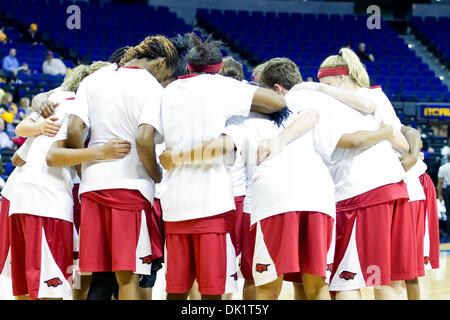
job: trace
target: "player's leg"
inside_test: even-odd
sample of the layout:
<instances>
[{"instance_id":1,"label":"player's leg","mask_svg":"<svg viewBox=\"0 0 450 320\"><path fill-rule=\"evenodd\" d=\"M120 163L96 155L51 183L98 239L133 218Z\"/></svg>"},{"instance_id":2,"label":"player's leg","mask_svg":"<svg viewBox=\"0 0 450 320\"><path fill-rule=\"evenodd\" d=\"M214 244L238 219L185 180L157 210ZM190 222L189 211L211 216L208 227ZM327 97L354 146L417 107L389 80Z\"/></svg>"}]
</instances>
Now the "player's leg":
<instances>
[{"instance_id":1,"label":"player's leg","mask_svg":"<svg viewBox=\"0 0 450 320\"><path fill-rule=\"evenodd\" d=\"M307 300L307 298L303 282L293 282L294 294L294 300Z\"/></svg>"},{"instance_id":2,"label":"player's leg","mask_svg":"<svg viewBox=\"0 0 450 320\"><path fill-rule=\"evenodd\" d=\"M118 299L121 300L139 300L141 297L139 285L139 281L140 275L136 274L132 271L116 271L115 274L117 282L119 286L119 290Z\"/></svg>"},{"instance_id":3,"label":"player's leg","mask_svg":"<svg viewBox=\"0 0 450 320\"><path fill-rule=\"evenodd\" d=\"M329 289L328 285L323 277L306 273L302 273L302 277L305 294L308 300L332 300L329 293Z\"/></svg>"},{"instance_id":4,"label":"player's leg","mask_svg":"<svg viewBox=\"0 0 450 320\"><path fill-rule=\"evenodd\" d=\"M277 279L273 281L263 285L256 286L255 289L255 300L277 300L281 291L283 282L283 275L280 275Z\"/></svg>"},{"instance_id":5,"label":"player's leg","mask_svg":"<svg viewBox=\"0 0 450 320\"><path fill-rule=\"evenodd\" d=\"M361 292L358 288L357 290L339 291L336 292L336 300L360 300L362 299Z\"/></svg>"},{"instance_id":6,"label":"player's leg","mask_svg":"<svg viewBox=\"0 0 450 320\"><path fill-rule=\"evenodd\" d=\"M407 293L407 296L408 300L420 300L420 287L419 278L415 278L415 279L405 281Z\"/></svg>"},{"instance_id":7,"label":"player's leg","mask_svg":"<svg viewBox=\"0 0 450 320\"><path fill-rule=\"evenodd\" d=\"M255 298L255 284L253 280L251 280L245 279L243 289L243 295L242 299L245 300L254 300Z\"/></svg>"},{"instance_id":8,"label":"player's leg","mask_svg":"<svg viewBox=\"0 0 450 320\"><path fill-rule=\"evenodd\" d=\"M72 296L73 300L87 300L87 298L89 290L92 277L91 275L80 275L80 289L74 288L73 289L73 294Z\"/></svg>"},{"instance_id":9,"label":"player's leg","mask_svg":"<svg viewBox=\"0 0 450 320\"><path fill-rule=\"evenodd\" d=\"M332 242L334 219L330 216L326 214L318 212L300 212L300 264L301 276L306 296L308 300L330 300L329 287L326 282L328 253Z\"/></svg>"},{"instance_id":10,"label":"player's leg","mask_svg":"<svg viewBox=\"0 0 450 320\"><path fill-rule=\"evenodd\" d=\"M374 290L374 296L375 300L404 300L407 295L406 290L406 286L405 281L392 281L390 285L386 286L375 287Z\"/></svg>"}]
</instances>

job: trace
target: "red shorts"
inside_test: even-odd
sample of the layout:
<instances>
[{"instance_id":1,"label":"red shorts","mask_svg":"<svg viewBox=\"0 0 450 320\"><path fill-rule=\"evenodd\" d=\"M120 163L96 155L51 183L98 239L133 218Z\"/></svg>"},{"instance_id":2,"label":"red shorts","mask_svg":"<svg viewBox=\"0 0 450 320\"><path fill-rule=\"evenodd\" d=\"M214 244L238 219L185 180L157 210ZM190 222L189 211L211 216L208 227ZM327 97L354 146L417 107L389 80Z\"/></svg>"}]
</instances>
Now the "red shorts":
<instances>
[{"instance_id":1,"label":"red shorts","mask_svg":"<svg viewBox=\"0 0 450 320\"><path fill-rule=\"evenodd\" d=\"M9 211L10 203L8 199L4 197L2 197L0 208L0 274L9 275L10 271L9 261L8 257L10 253L10 224Z\"/></svg>"},{"instance_id":2,"label":"red shorts","mask_svg":"<svg viewBox=\"0 0 450 320\"><path fill-rule=\"evenodd\" d=\"M136 190L115 189L89 192L82 194L81 211L80 240L79 265L81 272L130 271L140 274L151 275L151 263L153 259L161 258L162 252L152 252L151 240L152 234L151 228L152 224L152 215L151 204Z\"/></svg>"},{"instance_id":3,"label":"red shorts","mask_svg":"<svg viewBox=\"0 0 450 320\"><path fill-rule=\"evenodd\" d=\"M419 201L411 201L407 203L409 207L414 230L415 231L414 236L415 243L414 245L416 252L416 276L421 277L425 275L424 252L425 221L425 203L424 199Z\"/></svg>"},{"instance_id":4,"label":"red shorts","mask_svg":"<svg viewBox=\"0 0 450 320\"><path fill-rule=\"evenodd\" d=\"M29 294L30 299L47 298L60 298L71 296L72 257L73 247L73 223L59 219L36 216L25 214L14 214L10 217L11 229L11 268L13 292L14 296L24 295Z\"/></svg>"},{"instance_id":5,"label":"red shorts","mask_svg":"<svg viewBox=\"0 0 450 320\"><path fill-rule=\"evenodd\" d=\"M435 186L430 176L426 173L425 173L419 177L419 178L424 190L426 196L425 205L425 225L424 248L424 261L426 269L435 269L439 268L440 241L439 238L439 221L437 205L437 198Z\"/></svg>"},{"instance_id":6,"label":"red shorts","mask_svg":"<svg viewBox=\"0 0 450 320\"><path fill-rule=\"evenodd\" d=\"M81 206L79 199L79 184L74 184L72 191L74 205L73 208L74 221L74 225L76 229L77 233L79 233L80 224Z\"/></svg>"},{"instance_id":7,"label":"red shorts","mask_svg":"<svg viewBox=\"0 0 450 320\"><path fill-rule=\"evenodd\" d=\"M394 280L404 280L416 278L416 266L413 224L410 213L406 185L402 182L381 187L349 199L337 203L336 234L336 245L333 268L330 284L330 291L343 291L359 289L366 286L375 286L388 285Z\"/></svg>"},{"instance_id":8,"label":"red shorts","mask_svg":"<svg viewBox=\"0 0 450 320\"><path fill-rule=\"evenodd\" d=\"M215 295L233 292L237 290L237 281L238 277L235 250L230 236L234 229L234 210L227 213L205 218L174 222L165 222L166 242L166 292L171 293L184 293L189 291L196 278L199 286L199 292L203 295Z\"/></svg>"},{"instance_id":9,"label":"red shorts","mask_svg":"<svg viewBox=\"0 0 450 320\"><path fill-rule=\"evenodd\" d=\"M254 255L255 232L250 232L250 223L251 221L249 213L243 213L242 220L242 245L240 265L240 270L242 275L244 279L253 281L252 268L253 255Z\"/></svg>"},{"instance_id":10,"label":"red shorts","mask_svg":"<svg viewBox=\"0 0 450 320\"><path fill-rule=\"evenodd\" d=\"M238 257L242 250L242 240L243 232L242 234L243 212L243 208L245 196L239 196L234 198L236 208L235 211L235 229L233 233L231 235L233 243L236 249L236 257L237 255Z\"/></svg>"},{"instance_id":11,"label":"red shorts","mask_svg":"<svg viewBox=\"0 0 450 320\"><path fill-rule=\"evenodd\" d=\"M318 212L288 212L269 217L258 222L252 226L251 231L254 235L253 275L255 285L262 285L273 281L283 274L285 275L285 280L292 281L301 281L301 274L306 273L319 276L326 278L327 266L327 256L332 240L334 219L326 214Z\"/></svg>"}]
</instances>

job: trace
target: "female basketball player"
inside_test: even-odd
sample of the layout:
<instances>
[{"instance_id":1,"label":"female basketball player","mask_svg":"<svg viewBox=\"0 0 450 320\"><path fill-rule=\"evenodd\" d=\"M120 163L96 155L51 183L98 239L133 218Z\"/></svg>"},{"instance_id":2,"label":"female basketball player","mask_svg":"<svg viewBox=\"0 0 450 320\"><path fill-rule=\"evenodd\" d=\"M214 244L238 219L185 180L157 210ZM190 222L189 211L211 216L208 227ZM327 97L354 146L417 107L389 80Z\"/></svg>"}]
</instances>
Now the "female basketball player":
<instances>
[{"instance_id":1,"label":"female basketball player","mask_svg":"<svg viewBox=\"0 0 450 320\"><path fill-rule=\"evenodd\" d=\"M75 100L78 107L71 118L68 134L68 147L73 148L81 148L84 142L82 134L84 126L91 129L90 147L104 142L105 137L119 136L132 142L131 153L126 157L114 162L89 162L82 166L82 181L80 185L81 203L80 250L80 272L91 272L114 271L119 287L118 299L139 299L139 275L151 275L151 260L162 257L162 248L153 247L150 240L152 233L157 234L151 227L151 205L154 195L154 184L160 181L160 171L156 163L153 136L160 129L160 102L163 89L159 82L169 77L178 61L178 54L175 47L167 38L160 36L151 36L126 52L119 66L108 67L85 79L81 84ZM138 132L138 126L143 123L150 124L145 129Z\"/></svg>"},{"instance_id":2,"label":"female basketball player","mask_svg":"<svg viewBox=\"0 0 450 320\"><path fill-rule=\"evenodd\" d=\"M67 126L67 121L58 132L58 136L50 137L41 135L33 139L25 164L21 168L20 174L16 176L12 182L15 186L12 190L10 212L11 218L11 252L12 262L13 292L18 299L57 298L66 297L71 291L71 285L68 281L71 271L73 244L73 215L72 182L73 172L68 168L53 169L48 167L55 161L60 161L60 156L69 157L71 162L67 165L79 164L84 161L96 159L101 160L124 156L127 152L127 142L115 141L109 141L105 145L70 153L70 155L60 154L54 156L49 159L47 153L53 142L62 139ZM67 117L66 112L73 102L74 93L80 81L86 76L105 64L98 64L91 66L80 66L74 69L66 78L60 90L51 95L51 99L61 105L57 111L57 116L62 123ZM22 130L27 131L28 123L24 123ZM30 268L39 272L30 272ZM117 149L117 144L122 146Z\"/></svg>"},{"instance_id":3,"label":"female basketball player","mask_svg":"<svg viewBox=\"0 0 450 320\"><path fill-rule=\"evenodd\" d=\"M407 143L396 126L394 138L389 140L393 145L383 142L361 152L354 153L338 150L331 159L336 162L328 166L334 177L336 186L337 208L337 239L334 266L330 289L337 292L337 299L348 298L360 298L359 289L364 286L382 286L375 290L375 299L399 299L404 293L404 280L413 279L416 273L415 260L415 249L412 245L413 241L413 228L409 213L407 188L403 181L405 173L392 147L405 152L410 151ZM357 57L351 50L341 49L339 55L329 57L321 64L318 74L319 82L361 93L359 89L368 87L369 81L367 73ZM344 123L349 127L356 125L371 126L377 123L375 117L359 114L356 122L351 123L345 118ZM349 174L342 174L348 169Z\"/></svg>"},{"instance_id":4,"label":"female basketball player","mask_svg":"<svg viewBox=\"0 0 450 320\"><path fill-rule=\"evenodd\" d=\"M203 299L220 299L222 294L235 287L237 276L235 253L229 233L233 232L233 211L235 207L233 199L232 182L223 163L212 162L207 164L192 164L177 166L167 174L165 191L161 198L166 234L167 287L168 299L186 299L196 277ZM247 115L251 108L264 113L271 113L285 107L284 99L267 90L255 87L217 74L222 67L222 55L214 42L203 42L192 34L194 48L185 56L190 74L177 80L166 87L162 99L162 116L163 134L166 147L174 151L188 150L204 141L217 138L222 133L226 120L235 115Z\"/></svg>"}]
</instances>

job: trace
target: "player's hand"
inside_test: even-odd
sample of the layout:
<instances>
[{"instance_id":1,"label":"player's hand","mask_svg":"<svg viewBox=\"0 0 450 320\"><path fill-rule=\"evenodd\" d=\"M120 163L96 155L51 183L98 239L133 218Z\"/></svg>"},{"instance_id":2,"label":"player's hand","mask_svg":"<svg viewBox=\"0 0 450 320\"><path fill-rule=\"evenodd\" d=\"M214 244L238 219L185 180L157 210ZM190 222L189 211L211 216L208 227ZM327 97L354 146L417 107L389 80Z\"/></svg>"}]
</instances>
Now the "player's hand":
<instances>
[{"instance_id":1,"label":"player's hand","mask_svg":"<svg viewBox=\"0 0 450 320\"><path fill-rule=\"evenodd\" d=\"M257 165L261 164L264 161L272 158L279 153L280 153L284 146L277 138L272 138L274 139L268 139L261 142L258 147L257 154Z\"/></svg>"},{"instance_id":2,"label":"player's hand","mask_svg":"<svg viewBox=\"0 0 450 320\"><path fill-rule=\"evenodd\" d=\"M407 171L413 167L416 163L417 161L417 157L413 156L410 154L404 154L400 159L402 165L405 171Z\"/></svg>"},{"instance_id":3,"label":"player's hand","mask_svg":"<svg viewBox=\"0 0 450 320\"><path fill-rule=\"evenodd\" d=\"M444 200L442 195L441 194L438 198L441 203L444 203Z\"/></svg>"},{"instance_id":4,"label":"player's hand","mask_svg":"<svg viewBox=\"0 0 450 320\"><path fill-rule=\"evenodd\" d=\"M125 157L130 151L131 149L131 143L123 139L119 138L116 137L111 139L104 144L101 148L102 148L102 158L105 159L116 159Z\"/></svg>"},{"instance_id":5,"label":"player's hand","mask_svg":"<svg viewBox=\"0 0 450 320\"><path fill-rule=\"evenodd\" d=\"M59 119L55 116L52 116L39 123L39 129L41 133L42 134L51 137L55 136L59 130L61 126L62 125L55 122Z\"/></svg>"},{"instance_id":6,"label":"player's hand","mask_svg":"<svg viewBox=\"0 0 450 320\"><path fill-rule=\"evenodd\" d=\"M306 81L301 83L300 83L291 88L291 91L297 91L306 89L310 90L314 90L318 91L324 84L323 84L319 82L310 82Z\"/></svg>"},{"instance_id":7,"label":"player's hand","mask_svg":"<svg viewBox=\"0 0 450 320\"><path fill-rule=\"evenodd\" d=\"M47 99L48 100L43 101L40 106L40 114L45 118L47 118L54 114L55 110L55 108L60 104L58 103L54 103Z\"/></svg>"},{"instance_id":8,"label":"player's hand","mask_svg":"<svg viewBox=\"0 0 450 320\"><path fill-rule=\"evenodd\" d=\"M172 153L170 149L166 149L159 157L160 163L163 168L167 170L171 170L175 165L174 161L173 163Z\"/></svg>"}]
</instances>

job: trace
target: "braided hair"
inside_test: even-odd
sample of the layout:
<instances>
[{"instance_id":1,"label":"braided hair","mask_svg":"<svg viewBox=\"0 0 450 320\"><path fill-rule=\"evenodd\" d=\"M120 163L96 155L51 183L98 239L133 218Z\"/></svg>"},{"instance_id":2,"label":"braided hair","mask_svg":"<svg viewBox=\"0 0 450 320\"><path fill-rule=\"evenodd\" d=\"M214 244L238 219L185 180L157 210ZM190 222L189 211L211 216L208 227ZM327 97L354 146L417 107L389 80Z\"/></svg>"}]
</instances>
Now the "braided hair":
<instances>
[{"instance_id":1,"label":"braided hair","mask_svg":"<svg viewBox=\"0 0 450 320\"><path fill-rule=\"evenodd\" d=\"M166 57L166 65L169 67L175 67L178 61L178 53L175 47L170 40L163 36L158 35L156 36L149 36L144 39L141 43L134 47L130 47L125 53L119 63L120 66L123 66L127 63L135 59L139 59L146 58L152 60L161 57Z\"/></svg>"}]
</instances>

